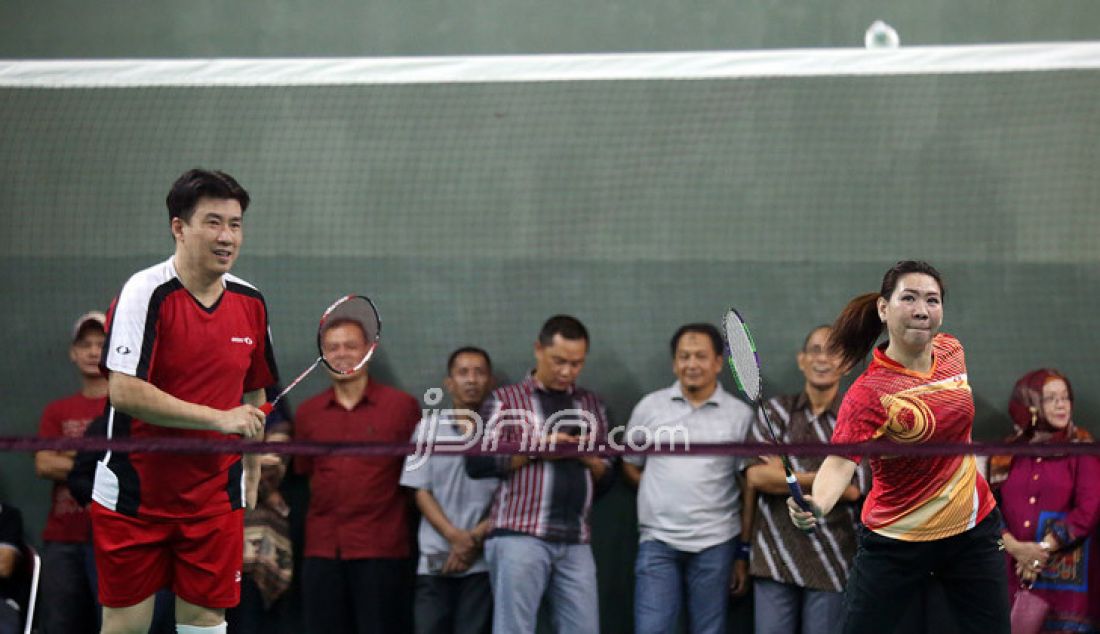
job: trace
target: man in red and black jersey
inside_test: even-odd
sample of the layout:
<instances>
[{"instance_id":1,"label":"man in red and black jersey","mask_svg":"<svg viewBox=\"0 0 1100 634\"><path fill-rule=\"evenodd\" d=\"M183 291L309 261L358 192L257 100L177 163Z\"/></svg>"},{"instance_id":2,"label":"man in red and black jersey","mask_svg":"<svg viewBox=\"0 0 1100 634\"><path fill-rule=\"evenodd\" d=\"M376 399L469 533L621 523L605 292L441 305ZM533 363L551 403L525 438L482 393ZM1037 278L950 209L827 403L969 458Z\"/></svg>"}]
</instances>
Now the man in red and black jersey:
<instances>
[{"instance_id":1,"label":"man in red and black jersey","mask_svg":"<svg viewBox=\"0 0 1100 634\"><path fill-rule=\"evenodd\" d=\"M195 169L184 173L174 184L166 199L176 250L170 259L132 275L109 310L103 370L109 376L108 436L112 438L224 438L225 434L254 438L262 436L264 388L277 380L265 302L258 289L229 273L243 241L243 214L249 203L248 193L228 174ZM247 487L241 454L175 454L107 452L97 466L91 510L104 632L145 632L152 616L154 591L168 585L176 595L177 632L184 634L225 634L224 609L238 604L243 545L243 506L254 499L254 487Z\"/></svg>"}]
</instances>

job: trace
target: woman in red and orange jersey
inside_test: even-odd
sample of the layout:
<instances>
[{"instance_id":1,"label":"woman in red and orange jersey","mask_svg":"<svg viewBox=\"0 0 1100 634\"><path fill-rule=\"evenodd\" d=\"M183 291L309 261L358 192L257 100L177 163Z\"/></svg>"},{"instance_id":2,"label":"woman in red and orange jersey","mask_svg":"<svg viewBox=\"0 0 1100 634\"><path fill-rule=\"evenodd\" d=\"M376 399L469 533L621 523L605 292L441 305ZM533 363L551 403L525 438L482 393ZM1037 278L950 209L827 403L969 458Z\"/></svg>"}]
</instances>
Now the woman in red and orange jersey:
<instances>
[{"instance_id":1,"label":"woman in red and orange jersey","mask_svg":"<svg viewBox=\"0 0 1100 634\"><path fill-rule=\"evenodd\" d=\"M870 458L874 482L861 514L864 528L847 587L845 633L892 631L912 598L932 574L942 582L963 632L1010 633L1006 578L1000 536L1002 523L992 495L971 454L930 457L885 456ZM837 319L830 342L850 368L872 352L871 362L845 395L832 439L834 443L879 442L900 445L927 443L970 443L974 408L961 342L939 331L943 317L944 284L938 270L923 261L902 261L885 273L880 292L855 297ZM815 513L803 512L790 501L792 522L809 530L821 515L829 512L850 480L861 457L832 455L826 459L814 483L811 500ZM888 334L887 343L874 347L883 330Z\"/></svg>"}]
</instances>

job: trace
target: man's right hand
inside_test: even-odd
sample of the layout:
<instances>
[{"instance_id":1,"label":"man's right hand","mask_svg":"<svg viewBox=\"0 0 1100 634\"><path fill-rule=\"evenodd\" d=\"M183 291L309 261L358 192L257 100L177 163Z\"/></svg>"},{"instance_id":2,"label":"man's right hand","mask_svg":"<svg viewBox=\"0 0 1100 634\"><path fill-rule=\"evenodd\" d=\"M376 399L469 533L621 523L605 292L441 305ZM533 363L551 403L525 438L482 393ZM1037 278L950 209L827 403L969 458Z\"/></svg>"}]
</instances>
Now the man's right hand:
<instances>
[{"instance_id":1,"label":"man's right hand","mask_svg":"<svg viewBox=\"0 0 1100 634\"><path fill-rule=\"evenodd\" d=\"M465 559L459 556L453 551L451 551L443 567L440 572L445 575L456 574L460 574L469 570L473 562Z\"/></svg>"},{"instance_id":2,"label":"man's right hand","mask_svg":"<svg viewBox=\"0 0 1100 634\"><path fill-rule=\"evenodd\" d=\"M453 574L465 572L477 560L479 549L479 544L472 531L456 530L448 539L452 548L441 572L445 574Z\"/></svg>"},{"instance_id":3,"label":"man's right hand","mask_svg":"<svg viewBox=\"0 0 1100 634\"><path fill-rule=\"evenodd\" d=\"M478 548L478 544L471 531L460 530L456 530L448 541L451 545L451 552L465 560L471 560L476 559L476 555Z\"/></svg>"},{"instance_id":4,"label":"man's right hand","mask_svg":"<svg viewBox=\"0 0 1100 634\"><path fill-rule=\"evenodd\" d=\"M246 439L257 439L262 437L266 416L260 409L252 405L244 404L230 410L223 411L216 430L226 434L237 434Z\"/></svg>"},{"instance_id":5,"label":"man's right hand","mask_svg":"<svg viewBox=\"0 0 1100 634\"><path fill-rule=\"evenodd\" d=\"M748 592L751 583L749 573L749 561L740 559L734 562L729 585L729 593L731 597L736 598L743 596Z\"/></svg>"},{"instance_id":6,"label":"man's right hand","mask_svg":"<svg viewBox=\"0 0 1100 634\"><path fill-rule=\"evenodd\" d=\"M564 445L578 445L582 439L578 436L569 434L559 431L546 436L544 442L544 446L551 449L555 449L559 446ZM555 455L541 455L540 458L546 460L552 460L569 459L569 456Z\"/></svg>"}]
</instances>

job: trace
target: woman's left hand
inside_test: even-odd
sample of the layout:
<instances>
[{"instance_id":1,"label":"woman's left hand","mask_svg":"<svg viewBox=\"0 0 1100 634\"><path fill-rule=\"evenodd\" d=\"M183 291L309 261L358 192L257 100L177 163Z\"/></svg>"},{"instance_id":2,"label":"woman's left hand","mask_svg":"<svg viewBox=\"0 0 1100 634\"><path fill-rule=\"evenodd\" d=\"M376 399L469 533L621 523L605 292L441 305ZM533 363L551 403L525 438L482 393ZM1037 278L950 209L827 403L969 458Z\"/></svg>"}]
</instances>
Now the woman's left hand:
<instances>
[{"instance_id":1,"label":"woman's left hand","mask_svg":"<svg viewBox=\"0 0 1100 634\"><path fill-rule=\"evenodd\" d=\"M1032 564L1027 565L1017 562L1015 566L1016 574L1021 583L1030 587L1036 580L1042 568L1041 566L1037 567Z\"/></svg>"},{"instance_id":2,"label":"woman's left hand","mask_svg":"<svg viewBox=\"0 0 1100 634\"><path fill-rule=\"evenodd\" d=\"M1049 560L1050 555L1049 551L1036 542L1018 542L1012 550L1011 553L1018 565L1026 569L1031 569L1040 570L1046 565Z\"/></svg>"},{"instance_id":3,"label":"woman's left hand","mask_svg":"<svg viewBox=\"0 0 1100 634\"><path fill-rule=\"evenodd\" d=\"M806 531L812 531L819 521L823 516L823 512L814 502L812 497L804 494L803 498L807 503L812 511L804 511L795 501L793 497L787 497L787 503L790 519L794 525L801 530Z\"/></svg>"}]
</instances>

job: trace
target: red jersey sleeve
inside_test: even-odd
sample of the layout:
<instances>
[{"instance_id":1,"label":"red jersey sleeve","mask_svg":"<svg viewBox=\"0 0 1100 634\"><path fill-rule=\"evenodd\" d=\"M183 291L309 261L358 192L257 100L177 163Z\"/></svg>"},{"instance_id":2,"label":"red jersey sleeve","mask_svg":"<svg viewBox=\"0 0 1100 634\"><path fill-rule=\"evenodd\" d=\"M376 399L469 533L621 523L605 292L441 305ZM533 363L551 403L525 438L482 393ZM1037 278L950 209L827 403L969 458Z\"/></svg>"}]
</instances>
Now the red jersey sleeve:
<instances>
[{"instance_id":1,"label":"red jersey sleeve","mask_svg":"<svg viewBox=\"0 0 1100 634\"><path fill-rule=\"evenodd\" d=\"M251 362L244 384L244 391L249 392L273 385L277 380L277 370L275 364L269 324L266 309L266 304L261 304L262 307L256 330L256 339L259 343L253 348Z\"/></svg>"},{"instance_id":2,"label":"red jersey sleeve","mask_svg":"<svg viewBox=\"0 0 1100 634\"><path fill-rule=\"evenodd\" d=\"M873 391L856 384L851 387L842 401L831 442L835 444L868 442L876 438L876 434L885 422L886 417L881 405ZM859 464L863 457L855 455L843 456Z\"/></svg>"}]
</instances>

